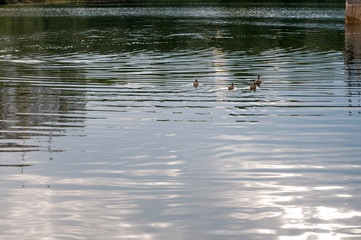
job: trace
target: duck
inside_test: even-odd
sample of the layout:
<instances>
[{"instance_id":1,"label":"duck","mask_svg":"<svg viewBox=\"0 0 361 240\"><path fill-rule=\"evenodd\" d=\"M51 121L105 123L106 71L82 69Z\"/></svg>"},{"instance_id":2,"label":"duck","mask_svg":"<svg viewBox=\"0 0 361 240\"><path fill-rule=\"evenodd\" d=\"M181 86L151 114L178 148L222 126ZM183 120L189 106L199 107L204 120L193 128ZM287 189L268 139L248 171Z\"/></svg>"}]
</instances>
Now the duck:
<instances>
[{"instance_id":1,"label":"duck","mask_svg":"<svg viewBox=\"0 0 361 240\"><path fill-rule=\"evenodd\" d=\"M256 91L256 87L255 82L254 84L250 86L250 91L254 91L255 92Z\"/></svg>"},{"instance_id":2,"label":"duck","mask_svg":"<svg viewBox=\"0 0 361 240\"><path fill-rule=\"evenodd\" d=\"M260 75L256 76L258 77L258 79L254 81L254 85L258 86L259 88L262 82L260 78Z\"/></svg>"},{"instance_id":3,"label":"duck","mask_svg":"<svg viewBox=\"0 0 361 240\"><path fill-rule=\"evenodd\" d=\"M228 90L233 90L235 88L233 83L232 82L231 86L228 87Z\"/></svg>"},{"instance_id":4,"label":"duck","mask_svg":"<svg viewBox=\"0 0 361 240\"><path fill-rule=\"evenodd\" d=\"M197 79L196 79L193 84L193 85L196 89L199 85L199 83Z\"/></svg>"}]
</instances>

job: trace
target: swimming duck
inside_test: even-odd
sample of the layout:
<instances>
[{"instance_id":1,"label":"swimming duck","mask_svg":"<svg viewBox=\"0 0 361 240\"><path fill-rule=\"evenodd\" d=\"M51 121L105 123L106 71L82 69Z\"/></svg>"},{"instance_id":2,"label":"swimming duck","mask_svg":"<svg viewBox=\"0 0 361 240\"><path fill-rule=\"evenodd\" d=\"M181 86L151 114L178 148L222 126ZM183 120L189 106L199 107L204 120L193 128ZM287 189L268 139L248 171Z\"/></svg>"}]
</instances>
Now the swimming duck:
<instances>
[{"instance_id":1,"label":"swimming duck","mask_svg":"<svg viewBox=\"0 0 361 240\"><path fill-rule=\"evenodd\" d=\"M231 86L228 87L228 90L233 90L234 88L234 84L232 82Z\"/></svg>"},{"instance_id":2,"label":"swimming duck","mask_svg":"<svg viewBox=\"0 0 361 240\"><path fill-rule=\"evenodd\" d=\"M258 79L254 81L254 85L258 86L259 88L262 82L260 78L260 75L258 75Z\"/></svg>"},{"instance_id":3,"label":"swimming duck","mask_svg":"<svg viewBox=\"0 0 361 240\"><path fill-rule=\"evenodd\" d=\"M197 79L196 79L194 83L193 84L193 85L196 89L199 85L199 83Z\"/></svg>"},{"instance_id":4,"label":"swimming duck","mask_svg":"<svg viewBox=\"0 0 361 240\"><path fill-rule=\"evenodd\" d=\"M254 84L250 86L250 91L254 91L255 93L256 89L256 85Z\"/></svg>"}]
</instances>

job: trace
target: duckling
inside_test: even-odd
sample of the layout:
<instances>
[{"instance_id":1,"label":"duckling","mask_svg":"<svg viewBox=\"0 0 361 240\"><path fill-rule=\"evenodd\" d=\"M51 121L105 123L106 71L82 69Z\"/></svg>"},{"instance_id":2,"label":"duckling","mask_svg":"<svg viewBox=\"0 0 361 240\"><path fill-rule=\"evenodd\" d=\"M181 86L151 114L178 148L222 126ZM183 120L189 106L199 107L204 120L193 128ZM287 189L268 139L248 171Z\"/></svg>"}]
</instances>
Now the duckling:
<instances>
[{"instance_id":1,"label":"duckling","mask_svg":"<svg viewBox=\"0 0 361 240\"><path fill-rule=\"evenodd\" d=\"M231 86L228 87L228 90L233 90L234 88L234 84L232 82Z\"/></svg>"},{"instance_id":2,"label":"duckling","mask_svg":"<svg viewBox=\"0 0 361 240\"><path fill-rule=\"evenodd\" d=\"M254 91L255 93L256 89L256 85L254 84L250 86L250 91Z\"/></svg>"},{"instance_id":3,"label":"duckling","mask_svg":"<svg viewBox=\"0 0 361 240\"><path fill-rule=\"evenodd\" d=\"M194 83L193 84L193 85L196 89L199 85L199 83L197 79L196 79Z\"/></svg>"},{"instance_id":4,"label":"duckling","mask_svg":"<svg viewBox=\"0 0 361 240\"><path fill-rule=\"evenodd\" d=\"M260 75L258 75L258 79L254 81L254 85L258 86L259 88L262 82L260 78Z\"/></svg>"}]
</instances>

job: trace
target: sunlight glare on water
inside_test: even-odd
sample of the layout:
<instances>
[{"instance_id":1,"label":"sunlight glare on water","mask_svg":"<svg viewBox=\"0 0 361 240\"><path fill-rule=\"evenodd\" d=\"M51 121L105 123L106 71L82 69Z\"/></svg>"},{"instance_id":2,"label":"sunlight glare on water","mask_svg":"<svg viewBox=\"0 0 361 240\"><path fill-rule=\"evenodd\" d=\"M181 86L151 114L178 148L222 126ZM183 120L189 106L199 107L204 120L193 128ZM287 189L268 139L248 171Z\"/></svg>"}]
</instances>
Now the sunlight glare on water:
<instances>
[{"instance_id":1,"label":"sunlight glare on water","mask_svg":"<svg viewBox=\"0 0 361 240\"><path fill-rule=\"evenodd\" d=\"M310 4L213 4L126 5L59 7L0 7L0 145L1 197L0 232L3 239L162 239L215 239L340 240L361 238L360 140L360 29L358 25L344 25L344 6ZM261 74L262 84L254 93L248 88L257 78ZM192 86L195 79L201 84L197 89ZM231 92L227 88L232 82L236 87Z\"/></svg>"}]
</instances>

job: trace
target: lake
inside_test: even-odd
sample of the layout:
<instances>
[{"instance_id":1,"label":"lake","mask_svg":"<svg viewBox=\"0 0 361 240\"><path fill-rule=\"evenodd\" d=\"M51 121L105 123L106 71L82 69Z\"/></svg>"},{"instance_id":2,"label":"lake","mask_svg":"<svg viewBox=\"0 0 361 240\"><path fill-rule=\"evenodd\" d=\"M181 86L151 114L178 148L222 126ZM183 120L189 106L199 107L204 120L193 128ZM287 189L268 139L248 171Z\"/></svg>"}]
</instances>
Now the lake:
<instances>
[{"instance_id":1,"label":"lake","mask_svg":"<svg viewBox=\"0 0 361 240\"><path fill-rule=\"evenodd\" d=\"M306 4L247 3L149 4L134 5L14 6L0 8L0 239L12 240L23 239L201 239L330 240L361 239L361 50L360 25L344 25L344 5L310 3ZM249 88L256 78L261 75L262 86L252 93ZM198 88L192 87L196 78L200 84ZM226 89L232 82L235 90Z\"/></svg>"}]
</instances>

